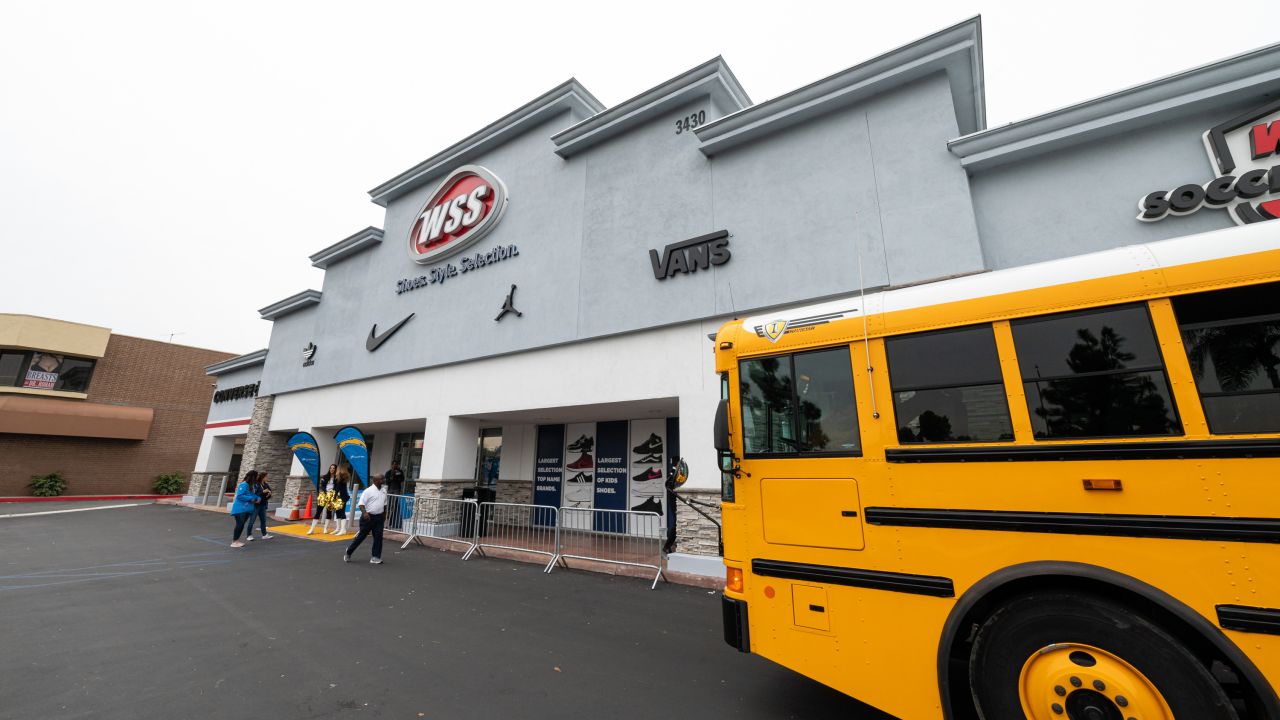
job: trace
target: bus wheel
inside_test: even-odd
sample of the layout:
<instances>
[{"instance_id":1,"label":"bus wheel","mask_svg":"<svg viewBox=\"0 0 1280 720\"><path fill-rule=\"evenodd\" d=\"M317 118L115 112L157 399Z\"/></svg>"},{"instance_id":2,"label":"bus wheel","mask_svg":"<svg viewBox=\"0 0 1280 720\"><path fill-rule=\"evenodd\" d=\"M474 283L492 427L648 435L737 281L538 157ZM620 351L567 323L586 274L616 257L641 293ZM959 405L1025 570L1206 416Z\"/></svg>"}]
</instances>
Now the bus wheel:
<instances>
[{"instance_id":1,"label":"bus wheel","mask_svg":"<svg viewBox=\"0 0 1280 720\"><path fill-rule=\"evenodd\" d=\"M1126 607L1094 596L1034 595L1014 599L993 612L978 630L970 655L970 687L979 717L996 720L1026 716L1030 720L1168 720L1192 718L1199 720L1239 720L1228 697L1203 664L1176 638Z\"/></svg>"}]
</instances>

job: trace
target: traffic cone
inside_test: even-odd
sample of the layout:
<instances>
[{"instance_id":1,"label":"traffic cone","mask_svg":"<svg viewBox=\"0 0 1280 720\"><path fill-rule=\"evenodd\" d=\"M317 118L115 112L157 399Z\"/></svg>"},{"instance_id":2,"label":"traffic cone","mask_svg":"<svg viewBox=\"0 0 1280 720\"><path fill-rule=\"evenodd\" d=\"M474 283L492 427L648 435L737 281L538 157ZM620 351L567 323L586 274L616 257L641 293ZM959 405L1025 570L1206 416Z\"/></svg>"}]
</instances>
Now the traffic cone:
<instances>
[{"instance_id":1,"label":"traffic cone","mask_svg":"<svg viewBox=\"0 0 1280 720\"><path fill-rule=\"evenodd\" d=\"M306 508L305 519L310 519L314 518L312 504L314 499L314 495L308 495L307 507Z\"/></svg>"}]
</instances>

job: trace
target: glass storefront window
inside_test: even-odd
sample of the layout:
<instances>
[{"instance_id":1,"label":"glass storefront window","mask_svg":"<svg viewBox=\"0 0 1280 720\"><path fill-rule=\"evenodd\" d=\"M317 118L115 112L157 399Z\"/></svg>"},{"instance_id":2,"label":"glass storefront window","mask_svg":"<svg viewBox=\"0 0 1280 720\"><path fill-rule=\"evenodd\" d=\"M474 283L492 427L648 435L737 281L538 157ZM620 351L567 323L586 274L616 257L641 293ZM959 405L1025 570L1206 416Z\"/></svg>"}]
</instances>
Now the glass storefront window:
<instances>
[{"instance_id":1,"label":"glass storefront window","mask_svg":"<svg viewBox=\"0 0 1280 720\"><path fill-rule=\"evenodd\" d=\"M24 371L9 384L25 388L83 393L87 391L95 362L91 360L41 352L32 352ZM12 353L4 353L0 360L0 381L7 377L7 363L12 365Z\"/></svg>"},{"instance_id":2,"label":"glass storefront window","mask_svg":"<svg viewBox=\"0 0 1280 720\"><path fill-rule=\"evenodd\" d=\"M416 481L420 475L424 438L424 433L397 433L395 437L396 453L394 457L399 463L401 469L405 475L403 494L413 496L416 491Z\"/></svg>"},{"instance_id":3,"label":"glass storefront window","mask_svg":"<svg viewBox=\"0 0 1280 720\"><path fill-rule=\"evenodd\" d=\"M10 387L21 384L21 380L25 374L26 369L29 365L28 353L19 351L2 351L0 355L0 387Z\"/></svg>"},{"instance_id":4,"label":"glass storefront window","mask_svg":"<svg viewBox=\"0 0 1280 720\"><path fill-rule=\"evenodd\" d=\"M490 488L496 488L500 470L502 439L502 428L487 428L481 430L478 442L479 446L478 452L476 481L478 486Z\"/></svg>"}]
</instances>

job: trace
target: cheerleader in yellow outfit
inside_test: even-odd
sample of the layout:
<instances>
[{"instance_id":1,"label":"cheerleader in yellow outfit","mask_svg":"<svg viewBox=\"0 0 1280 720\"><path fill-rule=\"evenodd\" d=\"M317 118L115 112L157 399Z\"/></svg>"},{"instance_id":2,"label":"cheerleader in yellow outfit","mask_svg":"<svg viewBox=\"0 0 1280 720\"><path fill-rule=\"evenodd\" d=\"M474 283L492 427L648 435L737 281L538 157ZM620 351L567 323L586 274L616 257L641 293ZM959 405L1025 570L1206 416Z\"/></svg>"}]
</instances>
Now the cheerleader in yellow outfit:
<instances>
[{"instance_id":1,"label":"cheerleader in yellow outfit","mask_svg":"<svg viewBox=\"0 0 1280 720\"><path fill-rule=\"evenodd\" d=\"M337 464L331 464L327 473L321 478L320 489L316 499L316 513L307 534L313 534L319 521L323 518L322 534L330 533L329 526L330 520L334 521L333 534L343 535L347 532L347 519L345 508L350 496L348 489L349 473L345 470L339 471Z\"/></svg>"}]
</instances>

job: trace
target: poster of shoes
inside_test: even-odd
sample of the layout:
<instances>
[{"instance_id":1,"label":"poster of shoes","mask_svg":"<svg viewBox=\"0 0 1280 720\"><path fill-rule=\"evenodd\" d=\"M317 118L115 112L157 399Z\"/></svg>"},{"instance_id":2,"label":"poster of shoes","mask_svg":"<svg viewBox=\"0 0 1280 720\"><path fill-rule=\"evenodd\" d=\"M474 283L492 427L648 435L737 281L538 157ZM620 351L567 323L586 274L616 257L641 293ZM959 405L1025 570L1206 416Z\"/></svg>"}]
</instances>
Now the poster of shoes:
<instances>
[{"instance_id":1,"label":"poster of shoes","mask_svg":"<svg viewBox=\"0 0 1280 720\"><path fill-rule=\"evenodd\" d=\"M560 507L562 498L562 483L564 470L565 425L543 425L538 427L536 449L536 460L533 504L556 507ZM540 525L554 523L552 513L546 512L546 522L542 522L544 513L539 513L535 521Z\"/></svg>"},{"instance_id":2,"label":"poster of shoes","mask_svg":"<svg viewBox=\"0 0 1280 720\"><path fill-rule=\"evenodd\" d=\"M596 466L596 423L578 423L565 426L565 449L564 486L561 505L566 508L591 509L593 504ZM569 512L562 521L564 526L582 529L590 528L591 522L591 514Z\"/></svg>"},{"instance_id":3,"label":"poster of shoes","mask_svg":"<svg viewBox=\"0 0 1280 720\"><path fill-rule=\"evenodd\" d=\"M633 517L631 532L648 535L655 534L665 515L666 422L664 418L648 420L635 420L630 423L630 488L628 509L658 513L659 518L647 518Z\"/></svg>"},{"instance_id":4,"label":"poster of shoes","mask_svg":"<svg viewBox=\"0 0 1280 720\"><path fill-rule=\"evenodd\" d=\"M627 421L599 422L596 426L597 451L594 507L598 510L628 510L629 437ZM625 515L619 513L599 512L594 514L594 530L608 532L626 532Z\"/></svg>"}]
</instances>

